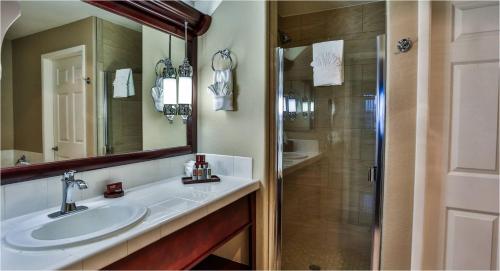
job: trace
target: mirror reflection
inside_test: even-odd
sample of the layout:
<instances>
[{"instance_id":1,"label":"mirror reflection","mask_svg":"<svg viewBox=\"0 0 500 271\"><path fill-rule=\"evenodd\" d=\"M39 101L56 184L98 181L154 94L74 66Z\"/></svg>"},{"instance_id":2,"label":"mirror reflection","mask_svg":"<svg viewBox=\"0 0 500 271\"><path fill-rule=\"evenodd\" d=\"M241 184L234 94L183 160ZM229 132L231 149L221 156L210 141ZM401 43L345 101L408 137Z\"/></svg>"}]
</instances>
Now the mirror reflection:
<instances>
[{"instance_id":1,"label":"mirror reflection","mask_svg":"<svg viewBox=\"0 0 500 271\"><path fill-rule=\"evenodd\" d=\"M284 92L284 113L283 115L285 131L306 131L313 130L315 125L315 116L314 112L315 108L315 88L313 85L313 74L310 65L312 58L312 46L303 46L286 49L284 56L284 68L285 70L283 94Z\"/></svg>"},{"instance_id":2,"label":"mirror reflection","mask_svg":"<svg viewBox=\"0 0 500 271\"><path fill-rule=\"evenodd\" d=\"M5 167L71 159L167 148L187 145L186 124L180 116L176 116L169 122L164 113L158 110L153 98L159 77L166 76L163 69L156 71L158 61L170 57L173 67L179 67L183 62L185 55L185 44L183 40L79 1L20 1L21 16L8 31L2 43L1 52L2 75L1 82L1 166Z\"/></svg>"}]
</instances>

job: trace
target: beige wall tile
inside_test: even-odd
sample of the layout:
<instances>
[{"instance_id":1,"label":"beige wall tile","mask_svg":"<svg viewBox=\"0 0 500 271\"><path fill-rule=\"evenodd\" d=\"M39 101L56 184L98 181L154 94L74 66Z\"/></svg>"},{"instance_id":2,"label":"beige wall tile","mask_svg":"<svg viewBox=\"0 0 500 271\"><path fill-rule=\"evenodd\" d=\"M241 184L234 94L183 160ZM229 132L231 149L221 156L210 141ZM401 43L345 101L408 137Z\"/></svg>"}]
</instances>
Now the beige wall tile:
<instances>
[{"instance_id":1,"label":"beige wall tile","mask_svg":"<svg viewBox=\"0 0 500 271\"><path fill-rule=\"evenodd\" d=\"M385 5L386 5L385 1L380 1L372 3L363 5L363 32L372 31L376 31L385 32Z\"/></svg>"},{"instance_id":2,"label":"beige wall tile","mask_svg":"<svg viewBox=\"0 0 500 271\"><path fill-rule=\"evenodd\" d=\"M328 11L328 16L326 16L327 23L327 27L326 31L328 34L328 36L333 36L341 34L345 34L356 33L362 32L362 6L355 6L346 8Z\"/></svg>"}]
</instances>

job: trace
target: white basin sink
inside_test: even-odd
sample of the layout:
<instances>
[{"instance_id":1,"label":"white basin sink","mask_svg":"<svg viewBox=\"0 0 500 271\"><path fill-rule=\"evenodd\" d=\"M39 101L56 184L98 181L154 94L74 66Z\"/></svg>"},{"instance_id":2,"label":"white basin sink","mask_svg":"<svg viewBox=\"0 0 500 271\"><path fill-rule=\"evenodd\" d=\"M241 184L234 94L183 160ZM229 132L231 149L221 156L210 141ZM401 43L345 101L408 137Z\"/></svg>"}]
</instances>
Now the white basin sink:
<instances>
[{"instance_id":1,"label":"white basin sink","mask_svg":"<svg viewBox=\"0 0 500 271\"><path fill-rule=\"evenodd\" d=\"M13 246L25 249L41 249L54 248L76 244L102 238L136 223L143 219L147 213L148 209L146 207L129 205L109 205L98 207L61 217L43 224L14 230L8 233L5 238L8 243Z\"/></svg>"},{"instance_id":2,"label":"white basin sink","mask_svg":"<svg viewBox=\"0 0 500 271\"><path fill-rule=\"evenodd\" d=\"M308 157L308 155L302 153L292 152L284 152L283 154L283 158L286 159L292 159L296 160L300 159L304 159Z\"/></svg>"}]
</instances>

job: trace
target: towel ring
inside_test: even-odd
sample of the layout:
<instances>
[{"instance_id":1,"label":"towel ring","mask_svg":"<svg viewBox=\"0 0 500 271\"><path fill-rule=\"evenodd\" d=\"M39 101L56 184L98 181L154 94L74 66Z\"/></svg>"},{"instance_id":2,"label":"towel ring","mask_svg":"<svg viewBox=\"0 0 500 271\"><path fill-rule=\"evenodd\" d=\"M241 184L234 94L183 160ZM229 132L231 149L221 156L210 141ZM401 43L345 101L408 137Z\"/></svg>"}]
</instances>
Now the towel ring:
<instances>
[{"instance_id":1,"label":"towel ring","mask_svg":"<svg viewBox=\"0 0 500 271\"><path fill-rule=\"evenodd\" d=\"M162 75L162 71L161 69L159 73L158 71L158 67L160 64L164 64L164 60L162 59L158 61L155 66L155 73L157 77L161 77Z\"/></svg>"},{"instance_id":2,"label":"towel ring","mask_svg":"<svg viewBox=\"0 0 500 271\"><path fill-rule=\"evenodd\" d=\"M231 54L230 50L226 48L227 49L220 50L215 53L214 54L212 57L212 61L211 66L213 71L216 71L214 67L214 63L215 57L219 54L220 54L222 59L225 59L223 60L229 59L229 68L231 71L232 67L232 61Z\"/></svg>"}]
</instances>

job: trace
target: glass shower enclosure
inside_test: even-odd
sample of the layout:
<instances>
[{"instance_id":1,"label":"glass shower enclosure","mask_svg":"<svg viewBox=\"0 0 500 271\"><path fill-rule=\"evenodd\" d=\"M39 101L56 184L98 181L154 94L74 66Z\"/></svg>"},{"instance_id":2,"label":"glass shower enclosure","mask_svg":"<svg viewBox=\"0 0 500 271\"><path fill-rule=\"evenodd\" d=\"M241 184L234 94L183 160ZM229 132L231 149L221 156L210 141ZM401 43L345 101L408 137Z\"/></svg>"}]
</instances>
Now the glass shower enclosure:
<instances>
[{"instance_id":1,"label":"glass shower enclosure","mask_svg":"<svg viewBox=\"0 0 500 271\"><path fill-rule=\"evenodd\" d=\"M277 163L278 172L277 185L277 228L278 260L280 269L379 269L382 206L383 162L385 115L385 35L379 35L373 41L376 45L376 56L358 63L345 58L344 67L345 80L341 85L315 87L313 83L313 70L311 66L313 52L312 45L276 49L277 93L276 99Z\"/></svg>"}]
</instances>

